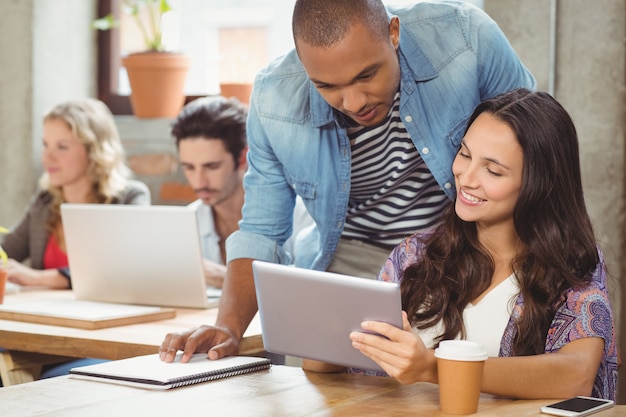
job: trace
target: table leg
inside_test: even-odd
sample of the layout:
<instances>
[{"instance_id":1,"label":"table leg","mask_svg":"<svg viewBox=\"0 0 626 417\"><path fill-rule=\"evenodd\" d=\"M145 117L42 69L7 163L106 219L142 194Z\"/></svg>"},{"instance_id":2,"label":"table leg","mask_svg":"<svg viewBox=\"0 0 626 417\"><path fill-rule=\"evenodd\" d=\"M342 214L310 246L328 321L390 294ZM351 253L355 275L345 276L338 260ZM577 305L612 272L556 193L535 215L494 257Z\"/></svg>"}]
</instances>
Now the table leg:
<instances>
[{"instance_id":1,"label":"table leg","mask_svg":"<svg viewBox=\"0 0 626 417\"><path fill-rule=\"evenodd\" d=\"M41 374L44 365L59 363L71 360L76 358L62 356L50 355L29 352L11 351L0 351L0 377L4 386L9 386L32 381L38 379Z\"/></svg>"}]
</instances>

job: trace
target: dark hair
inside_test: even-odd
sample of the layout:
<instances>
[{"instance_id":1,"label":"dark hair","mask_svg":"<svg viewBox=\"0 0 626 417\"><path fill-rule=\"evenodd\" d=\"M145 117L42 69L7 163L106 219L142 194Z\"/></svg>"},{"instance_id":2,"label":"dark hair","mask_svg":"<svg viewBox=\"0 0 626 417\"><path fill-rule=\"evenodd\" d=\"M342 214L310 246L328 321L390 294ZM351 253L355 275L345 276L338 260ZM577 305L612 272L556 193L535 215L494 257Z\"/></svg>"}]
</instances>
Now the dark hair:
<instances>
[{"instance_id":1,"label":"dark hair","mask_svg":"<svg viewBox=\"0 0 626 417\"><path fill-rule=\"evenodd\" d=\"M318 47L329 47L342 40L354 23L360 22L368 26L373 34L381 39L387 39L389 35L389 19L383 3L379 0L296 0L292 20L292 29L296 47L299 41Z\"/></svg>"},{"instance_id":2,"label":"dark hair","mask_svg":"<svg viewBox=\"0 0 626 417\"><path fill-rule=\"evenodd\" d=\"M547 93L518 89L485 101L477 107L468 122L468 128L478 116L485 112L504 122L513 130L523 151L523 169L521 189L513 214L515 228L521 243L520 253L512 260L511 266L519 283L524 303L522 314L516 321L516 332L513 342L514 355L529 355L543 353L548 329L557 310L564 301L564 294L567 289L588 284L599 260L595 236L585 205L580 171L578 141L574 124L565 109ZM429 327L443 319L445 330L438 340L452 339L459 335L464 336L463 311L469 302L488 289L494 269L494 262L487 250L479 244L475 222L463 222L456 214L453 202L444 212L442 222L435 233L427 237L422 260L405 269L401 283L403 303L412 323L419 328Z\"/></svg>"},{"instance_id":3,"label":"dark hair","mask_svg":"<svg viewBox=\"0 0 626 417\"><path fill-rule=\"evenodd\" d=\"M229 153L231 153L237 167L241 153L247 146L246 128L247 108L234 98L227 99L221 96L212 96L197 99L187 104L176 118L172 127L171 133L176 139L176 146L179 147L179 141L194 137L201 137L212 140L221 140Z\"/></svg>"}]
</instances>

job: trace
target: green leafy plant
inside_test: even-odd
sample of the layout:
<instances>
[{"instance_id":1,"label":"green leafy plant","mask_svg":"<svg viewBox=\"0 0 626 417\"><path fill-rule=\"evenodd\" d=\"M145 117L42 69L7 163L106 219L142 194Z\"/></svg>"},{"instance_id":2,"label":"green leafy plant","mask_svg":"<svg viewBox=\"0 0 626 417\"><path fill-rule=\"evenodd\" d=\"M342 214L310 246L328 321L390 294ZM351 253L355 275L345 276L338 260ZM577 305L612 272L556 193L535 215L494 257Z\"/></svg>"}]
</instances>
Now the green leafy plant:
<instances>
[{"instance_id":1,"label":"green leafy plant","mask_svg":"<svg viewBox=\"0 0 626 417\"><path fill-rule=\"evenodd\" d=\"M172 10L167 0L124 0L122 7L124 13L132 16L142 34L147 51L164 51L164 46L162 42L162 29L161 24L163 14ZM91 24L92 28L100 30L108 30L114 28L119 27L119 22L112 14L95 20ZM141 13L143 9L146 13Z\"/></svg>"},{"instance_id":2,"label":"green leafy plant","mask_svg":"<svg viewBox=\"0 0 626 417\"><path fill-rule=\"evenodd\" d=\"M8 262L8 256L1 246L0 247L0 260L2 263L2 265L6 265ZM0 233L7 233L10 231L5 228L1 226L0 227Z\"/></svg>"}]
</instances>

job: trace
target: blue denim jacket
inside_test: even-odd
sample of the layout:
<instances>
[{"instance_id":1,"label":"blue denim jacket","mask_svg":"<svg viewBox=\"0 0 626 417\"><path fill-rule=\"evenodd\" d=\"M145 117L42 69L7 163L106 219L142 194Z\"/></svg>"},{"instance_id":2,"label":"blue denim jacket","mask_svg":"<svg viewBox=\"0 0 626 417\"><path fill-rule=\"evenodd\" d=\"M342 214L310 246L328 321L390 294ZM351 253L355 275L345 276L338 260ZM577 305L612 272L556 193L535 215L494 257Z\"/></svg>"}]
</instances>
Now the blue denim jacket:
<instances>
[{"instance_id":1,"label":"blue denim jacket","mask_svg":"<svg viewBox=\"0 0 626 417\"><path fill-rule=\"evenodd\" d=\"M281 245L291 236L294 201L296 194L302 198L316 225L300 234L296 240L297 266L323 270L330 264L343 229L350 191L351 151L346 131L337 121L332 110L309 80L295 52L291 52L273 62L258 74L255 80L248 116L249 168L244 178L245 201L240 229L227 239L227 259L250 258L286 264L290 258ZM401 26L399 53L401 72L400 114L415 145L437 181L450 199L454 198L455 190L451 167L465 130L467 120L479 102L511 89L521 87L535 89L535 79L524 66L495 22L479 9L458 2L420 3L405 8L389 9L389 14L399 16Z\"/></svg>"}]
</instances>

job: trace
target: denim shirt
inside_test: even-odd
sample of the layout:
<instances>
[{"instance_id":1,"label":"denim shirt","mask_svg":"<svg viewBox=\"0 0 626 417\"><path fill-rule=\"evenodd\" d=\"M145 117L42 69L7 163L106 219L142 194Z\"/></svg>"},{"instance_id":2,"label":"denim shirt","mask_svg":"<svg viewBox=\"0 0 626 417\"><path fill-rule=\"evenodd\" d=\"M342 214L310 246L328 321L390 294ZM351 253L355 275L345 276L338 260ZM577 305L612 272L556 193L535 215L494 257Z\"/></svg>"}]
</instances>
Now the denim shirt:
<instances>
[{"instance_id":1,"label":"denim shirt","mask_svg":"<svg viewBox=\"0 0 626 417\"><path fill-rule=\"evenodd\" d=\"M271 63L256 76L250 105L247 126L249 150L248 157L249 168L244 178L245 201L240 229L227 239L227 259L250 258L286 264L290 262L289 255L282 246L292 232L292 220L295 195L299 195L317 225L299 234L296 240L296 266L324 271L331 262L343 229L349 199L351 168L351 149L345 128L336 120L333 110L317 91L309 79L294 50ZM465 131L467 120L475 108L481 101L517 87L535 88L535 79L524 66L495 22L479 9L460 2L418 3L412 6L387 10L400 19L399 61L401 74L400 115L414 143L436 180L451 200L455 197L455 189L451 166Z\"/></svg>"}]
</instances>

